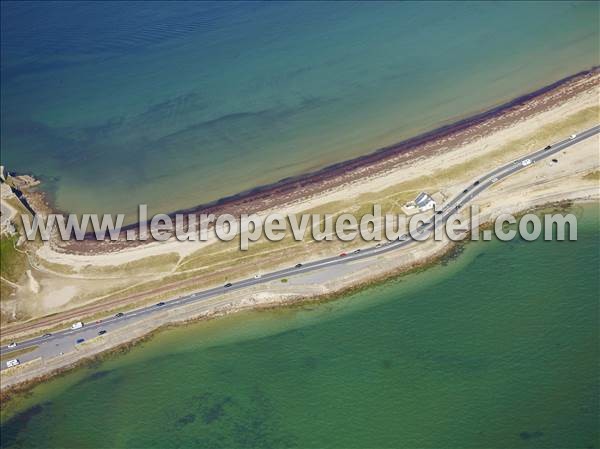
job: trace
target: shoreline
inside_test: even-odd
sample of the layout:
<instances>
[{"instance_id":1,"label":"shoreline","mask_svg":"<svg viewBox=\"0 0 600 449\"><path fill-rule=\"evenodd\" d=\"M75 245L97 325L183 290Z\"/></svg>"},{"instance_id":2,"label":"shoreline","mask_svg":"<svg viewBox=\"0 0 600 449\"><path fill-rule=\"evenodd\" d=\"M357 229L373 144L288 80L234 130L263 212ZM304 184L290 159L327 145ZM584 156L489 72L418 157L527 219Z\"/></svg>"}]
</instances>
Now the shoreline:
<instances>
[{"instance_id":1,"label":"shoreline","mask_svg":"<svg viewBox=\"0 0 600 449\"><path fill-rule=\"evenodd\" d=\"M425 271L449 260L459 257L462 251L456 252L457 248L464 247L468 242L466 237L464 241L453 242L445 247L439 255L416 262L412 266L389 273L380 274L372 279L352 285L331 293L295 298L289 298L260 305L248 307L243 306L228 310L216 310L210 314L196 316L183 321L176 321L160 325L146 334L121 343L116 346L98 353L80 358L75 362L27 380L0 388L0 403L10 401L14 396L25 394L39 384L49 380L64 376L75 370L108 360L113 357L127 353L138 345L150 340L166 330L199 324L199 323L246 311L262 311L302 307L312 304L321 304L338 300L345 296L355 294L388 281L394 280L412 274ZM481 225L483 230L485 225Z\"/></svg>"},{"instance_id":2,"label":"shoreline","mask_svg":"<svg viewBox=\"0 0 600 449\"><path fill-rule=\"evenodd\" d=\"M180 242L172 240L158 244L153 242L120 250L110 242L93 242L92 251L83 255L69 247L59 247L52 241L40 245L36 243L25 248L28 255L27 265L32 271L15 286L15 293L3 303L3 316L14 315L3 323L4 331L14 339L38 329L66 325L69 320L98 319L109 313L147 305L154 301L170 300L197 290L197 286L216 286L252 275L286 266L291 257L306 261L329 256L356 248L337 244L313 246L307 243L274 245L254 252L240 253L236 245L225 245L208 242L203 247L193 242ZM536 146L542 147L550 138L563 137L576 130L565 132L576 123L597 122L597 83L600 73L593 71L576 80L543 97L543 101L533 101L480 128L469 128L471 142L463 143L464 131L459 138L420 147L422 155L411 152L347 175L358 179L342 182L342 187L328 189L319 184L309 190L294 192L302 198L284 205L283 213L304 213L322 210L341 213L376 202L389 205L402 203L418 191L436 192L442 200L458 193L477 175L475 168L489 170L501 161L505 163ZM589 170L590 162L597 166L594 155L583 159L574 153L565 165L562 155L560 167L533 170L534 178L518 175L521 185L518 189L511 188L512 181L495 186L492 191L505 191L499 196L492 193L491 204L505 208L519 207L536 195L545 194L555 200L573 192L578 181L577 171ZM579 117L571 125L563 124L564 117ZM287 289L294 293L305 292L293 284ZM325 279L316 279L320 288L326 290ZM590 141L585 146L588 153L596 144ZM591 181L585 181L578 189L591 187ZM236 258L240 264L230 264ZM374 271L385 271L383 266ZM80 242L67 242L73 246Z\"/></svg>"},{"instance_id":3,"label":"shoreline","mask_svg":"<svg viewBox=\"0 0 600 449\"><path fill-rule=\"evenodd\" d=\"M491 132L502 128L526 108L529 115L532 102L539 101L543 104L532 106L541 110L549 108L553 95L560 95L570 88L576 88L579 82L583 82L575 92L567 92L571 96L589 88L584 82L600 73L600 66L594 66L587 70L581 71L484 111L357 157L326 166L318 170L283 179L189 208L166 212L169 217L174 218L176 214L231 214L237 217L243 213L255 213L275 207L282 207L300 199L306 199L352 182L359 178L391 170L396 166L423 155L430 155L443 150L444 146L464 144L477 137L477 132L483 127L492 127L485 132ZM54 242L56 249L75 254L87 254L99 252L110 252L154 243L153 239L144 242L136 240L128 241L124 240L127 230L137 229L142 222L135 222L122 226L120 240L112 242L97 241L92 232L88 232L83 241ZM53 213L69 214L58 209L51 203L48 193L38 186L33 191L25 192L25 197L37 212L43 214Z\"/></svg>"},{"instance_id":4,"label":"shoreline","mask_svg":"<svg viewBox=\"0 0 600 449\"><path fill-rule=\"evenodd\" d=\"M505 110L507 104L499 106L504 112L494 118L482 119L480 124L470 124L460 131L448 131L448 137L423 143L403 152L398 146L390 147L391 155L375 153L364 157L382 158L375 162L346 171L335 164L341 175L319 179L272 201L284 204L286 213L326 208L331 212L378 202L402 203L416 191L437 192L442 202L460 192L485 170L510 162L550 142L555 142L597 121L599 67L530 93L529 100ZM91 322L122 310L130 310L159 301L166 301L214 285L284 266L293 258L303 262L338 253L336 246L307 246L309 242L261 250L253 254L240 254L236 247L201 248L174 241L117 251L103 251L105 242L86 241L83 248L91 253L80 257L76 242L58 249L52 240L46 245L31 245L29 253L42 293L27 291L28 285L21 285L11 304L31 307L32 319L10 321L4 328L13 339L34 335L36 331L53 332L69 320ZM64 356L46 348L27 357L19 368L3 371L2 391L30 382L34 385L103 355L114 353L149 338L159 330L192 322L197 322L240 311L302 306L337 299L388 280L441 263L452 257L457 246L448 240L419 245L407 252L395 253L337 270L328 269L278 282L224 294L209 301L181 306L114 329L107 338L89 338L85 344L65 350ZM598 202L599 193L592 174L598 173L597 140L588 139L577 144L576 150L557 153L560 164L541 163L496 185L480 197L480 222L484 223L505 212L516 214L558 205L568 207L573 203ZM261 212L273 206L260 201L260 195L241 203L243 207L261 206ZM61 295L72 295L73 300L45 304L49 295L55 298ZM90 300L77 302L76 294L88 295ZM164 259L169 252L175 252L176 258Z\"/></svg>"},{"instance_id":5,"label":"shoreline","mask_svg":"<svg viewBox=\"0 0 600 449\"><path fill-rule=\"evenodd\" d=\"M83 355L74 361L61 367L50 369L46 372L18 382L6 384L0 388L0 403L5 404L20 395L24 395L43 382L64 376L76 370L96 364L127 353L137 346L154 338L160 333L169 329L195 325L203 322L246 311L264 311L282 309L290 309L340 300L347 296L359 293L387 282L396 280L409 275L424 272L441 264L443 265L460 257L466 246L473 242L468 232L462 241L446 241L434 254L416 261L406 267L394 268L388 272L378 273L370 278L328 293L304 296L295 296L268 301L263 304L238 304L229 308L216 307L207 313L200 313L187 319L175 320L160 324L146 333L121 342L116 345L92 354ZM598 201L587 199L564 200L552 201L527 207L517 212L515 217L520 217L528 213L538 214L545 210L560 211L568 211L577 206L598 205ZM480 231L491 228L492 220L486 220L480 224Z\"/></svg>"}]
</instances>

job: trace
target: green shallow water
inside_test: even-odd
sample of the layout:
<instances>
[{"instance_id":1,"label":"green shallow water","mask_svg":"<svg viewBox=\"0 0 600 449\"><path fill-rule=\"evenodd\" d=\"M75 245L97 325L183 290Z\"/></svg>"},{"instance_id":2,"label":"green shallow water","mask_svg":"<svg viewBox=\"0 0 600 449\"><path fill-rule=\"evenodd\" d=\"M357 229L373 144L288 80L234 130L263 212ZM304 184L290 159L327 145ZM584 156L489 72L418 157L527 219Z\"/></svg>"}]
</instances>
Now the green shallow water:
<instances>
[{"instance_id":1,"label":"green shallow water","mask_svg":"<svg viewBox=\"0 0 600 449\"><path fill-rule=\"evenodd\" d=\"M419 273L408 275L331 302L290 309L247 313L167 331L127 353L54 380L4 406L2 425L2 447L29 447L255 448L598 448L598 367L599 221L597 205L573 208L580 218L578 242L483 242L468 244L460 255Z\"/></svg>"}]
</instances>

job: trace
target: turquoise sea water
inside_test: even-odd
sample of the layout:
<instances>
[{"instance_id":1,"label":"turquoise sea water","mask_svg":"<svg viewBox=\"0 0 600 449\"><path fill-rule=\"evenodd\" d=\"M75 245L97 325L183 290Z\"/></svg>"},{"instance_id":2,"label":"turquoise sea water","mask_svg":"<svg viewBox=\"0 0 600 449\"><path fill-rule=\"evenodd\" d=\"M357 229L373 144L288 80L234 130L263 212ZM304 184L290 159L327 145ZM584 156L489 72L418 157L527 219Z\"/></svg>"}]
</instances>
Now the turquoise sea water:
<instances>
[{"instance_id":1,"label":"turquoise sea water","mask_svg":"<svg viewBox=\"0 0 600 449\"><path fill-rule=\"evenodd\" d=\"M599 439L599 302L600 229L599 206L573 209L579 216L578 242L471 242L459 256L420 273L409 275L331 302L290 309L247 313L166 331L128 353L76 371L34 389L28 397L21 397L4 406L1 426L2 448L65 447L82 448L355 448L597 448Z\"/></svg>"},{"instance_id":2,"label":"turquoise sea water","mask_svg":"<svg viewBox=\"0 0 600 449\"><path fill-rule=\"evenodd\" d=\"M152 212L189 207L353 157L490 107L599 63L598 2L441 2L423 3L401 2L272 2L266 3L150 2L1 2L1 131L2 163L14 170L40 175L59 209L76 212L134 212L138 203L148 203Z\"/></svg>"}]
</instances>

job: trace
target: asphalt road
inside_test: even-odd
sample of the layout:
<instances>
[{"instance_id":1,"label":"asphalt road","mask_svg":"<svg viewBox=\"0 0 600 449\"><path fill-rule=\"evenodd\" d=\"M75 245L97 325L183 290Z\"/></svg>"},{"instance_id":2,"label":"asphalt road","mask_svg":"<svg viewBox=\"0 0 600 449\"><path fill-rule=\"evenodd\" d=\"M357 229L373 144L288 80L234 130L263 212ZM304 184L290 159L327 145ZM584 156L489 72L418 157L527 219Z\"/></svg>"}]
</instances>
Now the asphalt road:
<instances>
[{"instance_id":1,"label":"asphalt road","mask_svg":"<svg viewBox=\"0 0 600 449\"><path fill-rule=\"evenodd\" d=\"M123 317L114 316L103 320L99 323L91 323L78 330L67 329L56 332L48 337L38 337L18 343L15 348L1 347L0 352L3 356L15 351L19 351L34 346L40 346L35 350L18 357L22 362L38 357L50 357L72 350L79 338L87 340L97 336L100 330L110 331L157 312L195 302L205 301L214 298L227 292L273 281L339 264L346 264L353 261L374 257L381 254L406 248L419 243L408 235L406 240L399 240L363 249L356 253L350 253L345 256L335 256L302 264L300 267L292 267L265 274L258 278L251 278L239 281L228 287L221 286L198 292L166 302L163 306L152 305L125 313ZM528 168L520 162L529 158L533 164L565 149L581 141L600 133L600 124L580 133L573 139L568 139L552 144L551 149L541 149L517 160L499 167L477 179L478 183L467 187L458 195L444 205L442 214L436 215L432 222L421 227L421 233L430 232L436 227L442 226L450 216L461 209L474 198L489 187L512 174ZM207 308L211 308L221 303L211 303ZM6 369L5 364L0 369ZM231 301L225 300L222 303Z\"/></svg>"}]
</instances>

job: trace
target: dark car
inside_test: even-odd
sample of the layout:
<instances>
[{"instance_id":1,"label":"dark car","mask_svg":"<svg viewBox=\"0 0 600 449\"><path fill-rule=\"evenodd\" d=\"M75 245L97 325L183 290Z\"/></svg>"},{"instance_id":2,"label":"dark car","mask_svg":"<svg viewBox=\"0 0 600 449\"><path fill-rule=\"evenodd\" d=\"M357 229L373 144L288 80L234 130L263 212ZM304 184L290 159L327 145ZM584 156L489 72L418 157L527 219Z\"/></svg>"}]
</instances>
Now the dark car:
<instances>
[{"instance_id":1,"label":"dark car","mask_svg":"<svg viewBox=\"0 0 600 449\"><path fill-rule=\"evenodd\" d=\"M124 313L120 312L116 314L115 317L119 318L124 316Z\"/></svg>"},{"instance_id":2,"label":"dark car","mask_svg":"<svg viewBox=\"0 0 600 449\"><path fill-rule=\"evenodd\" d=\"M467 193L468 191L468 189L465 189L463 192L463 193Z\"/></svg>"},{"instance_id":3,"label":"dark car","mask_svg":"<svg viewBox=\"0 0 600 449\"><path fill-rule=\"evenodd\" d=\"M107 331L105 330L100 330L98 333L98 335L103 335L107 333Z\"/></svg>"},{"instance_id":4,"label":"dark car","mask_svg":"<svg viewBox=\"0 0 600 449\"><path fill-rule=\"evenodd\" d=\"M155 305L159 307L161 306L164 306L165 304L164 302L160 302Z\"/></svg>"},{"instance_id":5,"label":"dark car","mask_svg":"<svg viewBox=\"0 0 600 449\"><path fill-rule=\"evenodd\" d=\"M481 182L478 180L476 181L475 181L473 185L477 185Z\"/></svg>"},{"instance_id":6,"label":"dark car","mask_svg":"<svg viewBox=\"0 0 600 449\"><path fill-rule=\"evenodd\" d=\"M295 265L295 268L299 268L303 266L301 265L303 264L299 263Z\"/></svg>"},{"instance_id":7,"label":"dark car","mask_svg":"<svg viewBox=\"0 0 600 449\"><path fill-rule=\"evenodd\" d=\"M551 145L549 145L545 147L544 150L548 150L552 148Z\"/></svg>"},{"instance_id":8,"label":"dark car","mask_svg":"<svg viewBox=\"0 0 600 449\"><path fill-rule=\"evenodd\" d=\"M356 254L360 253L361 249L357 249L352 252L355 254Z\"/></svg>"},{"instance_id":9,"label":"dark car","mask_svg":"<svg viewBox=\"0 0 600 449\"><path fill-rule=\"evenodd\" d=\"M226 288L233 286L232 285L232 283L227 283L223 286Z\"/></svg>"},{"instance_id":10,"label":"dark car","mask_svg":"<svg viewBox=\"0 0 600 449\"><path fill-rule=\"evenodd\" d=\"M436 212L437 215L440 215L444 212L441 210Z\"/></svg>"},{"instance_id":11,"label":"dark car","mask_svg":"<svg viewBox=\"0 0 600 449\"><path fill-rule=\"evenodd\" d=\"M76 343L79 344L84 342L85 340L84 338L80 338L76 340Z\"/></svg>"},{"instance_id":12,"label":"dark car","mask_svg":"<svg viewBox=\"0 0 600 449\"><path fill-rule=\"evenodd\" d=\"M45 334L41 337L43 338L47 338L51 337L52 334L48 333Z\"/></svg>"}]
</instances>

